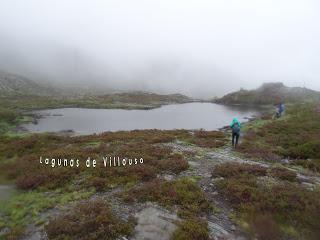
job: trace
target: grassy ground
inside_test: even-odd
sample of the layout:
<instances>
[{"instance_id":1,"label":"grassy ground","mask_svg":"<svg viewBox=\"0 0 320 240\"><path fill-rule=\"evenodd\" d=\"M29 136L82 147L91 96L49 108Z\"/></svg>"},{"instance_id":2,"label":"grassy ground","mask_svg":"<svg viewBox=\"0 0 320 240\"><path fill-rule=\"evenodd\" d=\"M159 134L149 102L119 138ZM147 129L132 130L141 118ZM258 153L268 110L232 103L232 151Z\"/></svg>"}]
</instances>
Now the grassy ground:
<instances>
[{"instance_id":1,"label":"grassy ground","mask_svg":"<svg viewBox=\"0 0 320 240\"><path fill-rule=\"evenodd\" d=\"M124 93L93 96L56 96L58 97L50 96L18 96L0 97L0 107L4 108L8 108L16 110L30 110L41 109L56 108L71 107L94 108L104 108L141 109L150 109L173 103L186 103L193 100L180 94L163 95L144 93L137 93Z\"/></svg>"},{"instance_id":2,"label":"grassy ground","mask_svg":"<svg viewBox=\"0 0 320 240\"><path fill-rule=\"evenodd\" d=\"M243 130L243 138L238 150L245 156L261 164L224 163L213 168L213 176L217 181L219 191L226 197L228 201L235 209L234 217L239 223L252 237L260 239L319 239L320 233L319 229L320 203L320 189L318 185L303 185L297 178L297 172L307 172L311 171L311 175L318 176L320 159L320 143L319 139L320 133L320 109L318 104L303 104L289 105L285 115L279 119L272 119L272 115L266 115L261 118L246 124Z\"/></svg>"},{"instance_id":3,"label":"grassy ground","mask_svg":"<svg viewBox=\"0 0 320 240\"><path fill-rule=\"evenodd\" d=\"M124 236L127 237L132 234L134 226L134 219L130 219L129 221L124 221L113 214L111 209L106 201L99 200L94 200L84 203L80 203L75 206L72 211L59 216L51 220L48 225L46 225L45 229L50 239L80 239L84 240L89 239L104 239L108 240L117 239Z\"/></svg>"},{"instance_id":4,"label":"grassy ground","mask_svg":"<svg viewBox=\"0 0 320 240\"><path fill-rule=\"evenodd\" d=\"M226 140L224 134L220 132L206 132L202 131L194 132L183 130L170 131L150 130L143 131L119 132L111 132L98 135L71 137L43 134L30 134L19 136L0 135L0 173L5 179L15 183L18 189L17 194L6 204L2 205L0 212L4 220L0 224L0 228L9 228L10 232L8 236L14 238L23 232L23 227L29 223L42 221L39 217L39 213L57 205L88 198L97 192L104 192L117 187L123 187L129 189L140 183L153 183L158 174L166 173L177 174L188 169L188 163L184 156L173 152L171 148L166 147L161 144L178 140L183 141L191 145L214 148L224 145ZM125 167L104 167L102 155L144 159L144 163ZM48 157L56 159L79 159L79 167L66 167L58 166L52 167L52 161L49 165L39 164L39 156ZM193 194L195 190L202 192L190 182L182 182L177 186L185 186L189 196L181 196L186 198ZM84 165L87 157L98 160L96 168L88 168ZM55 228L60 229L59 220L48 231L52 231L52 238L56 240L57 236L53 234ZM97 239L104 234L97 230L97 236L89 239ZM61 221L67 218L76 218L72 215L63 216ZM63 232L65 237L75 236L71 233ZM183 234L185 228L182 224L179 235ZM112 211L102 209L109 213L111 218ZM82 219L85 228L87 219ZM164 199L160 198L156 202ZM97 219L101 219L98 214ZM73 213L77 215L82 213Z\"/></svg>"},{"instance_id":5,"label":"grassy ground","mask_svg":"<svg viewBox=\"0 0 320 240\"><path fill-rule=\"evenodd\" d=\"M87 176L87 185L93 185L97 184L102 190L109 184L115 184L123 182L134 182L138 180L149 180L155 177L157 173L164 171L175 173L185 170L188 166L187 162L182 155L172 153L171 149L156 144L170 142L178 139L201 146L217 147L221 146L226 142L223 134L219 132L196 132L193 136L190 132L183 130L170 131L150 130L141 130L143 131L119 132L111 132L98 135L71 137L58 136L47 134L34 134L22 137L12 137L4 136L0 137L0 163L2 167L1 174L5 174L9 178L15 179L18 186L23 189L32 189L43 187L53 189L61 186L70 181L80 174ZM117 156L131 158L144 159L144 164L134 165L130 167L108 168L103 167L103 161L102 156ZM79 159L79 167L63 167L39 164L39 156L48 157L56 159ZM98 167L95 169L85 167L85 160L89 157L97 160ZM107 174L112 177L104 187L99 182L100 178Z\"/></svg>"},{"instance_id":6,"label":"grassy ground","mask_svg":"<svg viewBox=\"0 0 320 240\"><path fill-rule=\"evenodd\" d=\"M201 219L201 215L205 214L208 212L213 211L214 208L206 198L204 193L193 180L187 178L168 182L170 181L162 181L157 179L147 183L142 186L135 188L133 188L121 194L124 201L131 203L136 201L143 202L149 201L156 202L169 209L178 208L178 214L182 220L179 222L177 230L173 234L172 239L177 240L183 239L187 240L198 239L205 240L210 239L208 229L207 222Z\"/></svg>"},{"instance_id":7,"label":"grassy ground","mask_svg":"<svg viewBox=\"0 0 320 240\"><path fill-rule=\"evenodd\" d=\"M21 121L26 121L28 117L22 117L21 112L12 107L3 109L0 113L1 132L0 137L0 180L6 183L14 183L18 189L8 202L0 202L0 230L7 229L6 239L20 239L29 223L43 226L51 239L113 239L131 235L135 224L134 220L121 218L104 199L96 197L119 188L123 189L118 196L122 204L138 204L150 201L177 213L180 219L177 223L177 228L171 239L209 239L209 229L206 216L213 213L215 207L193 177L179 178L169 181L158 177L167 174L176 176L189 169L188 158L193 152L177 152L166 144L176 142L182 142L192 150L197 149L204 150L203 161L207 160L206 150L225 149L227 142L224 133L215 131L198 131L176 130L170 131L152 130L109 132L97 135L71 137L48 134L7 134ZM269 115L245 125L243 140L239 147L239 154L258 162L268 163L263 165L242 164L233 162L217 165L212 171L213 183L225 203L233 207L234 211L231 216L252 238L265 239L316 239L320 236L319 229L320 189L316 186L309 188L300 183L297 172L292 171L291 167L310 171L317 176L319 169L319 125L320 111L319 106L312 104L289 106L284 117L274 120ZM122 167L104 167L102 155L144 159L144 164ZM45 165L39 163L39 156L54 158L79 159L80 167L52 167L52 163ZM67 212L49 219L42 214L59 206L64 207L70 205ZM98 160L96 168L88 168L84 165L87 157ZM288 163L282 165L281 158L289 158ZM89 232L88 238L84 235Z\"/></svg>"},{"instance_id":8,"label":"grassy ground","mask_svg":"<svg viewBox=\"0 0 320 240\"><path fill-rule=\"evenodd\" d=\"M31 116L25 115L23 115L20 113L18 111L7 108L1 108L0 106L0 135L1 135L12 132L16 126L25 122L27 122L31 120Z\"/></svg>"},{"instance_id":9,"label":"grassy ground","mask_svg":"<svg viewBox=\"0 0 320 240\"><path fill-rule=\"evenodd\" d=\"M0 177L2 183L14 183L18 189L8 202L1 202L0 214L1 218L0 229L6 229L6 239L18 239L22 234L29 223L43 224L47 221L42 219L40 213L54 207L87 198L98 192L104 192L119 186L130 188L141 182L152 182L160 173L169 173L176 174L187 169L188 164L183 155L173 153L170 148L162 146L161 144L178 140L199 146L212 148L221 146L225 144L225 135L219 132L207 132L201 131L191 133L185 130L171 131L160 131L156 130L106 133L99 135L72 137L59 136L47 134L16 134L14 130L21 123L32 120L32 116L28 116L24 111L44 108L69 107L147 109L174 102L186 102L191 100L177 95L163 96L152 94L129 94L117 94L110 96L104 96L80 98L63 98L27 96L14 97L1 99L0 104ZM66 238L80 239L78 235L72 233L72 222L64 231L59 223L71 218L78 222L83 222L82 229L88 227L90 219L80 219L81 213L76 210L56 220L51 219L50 226L46 229L53 240L60 237L54 233L60 233ZM102 157L107 155L134 158L144 158L144 164L129 167L107 168L103 166ZM80 167L52 167L52 162L48 165L39 164L39 156L57 159L79 159ZM132 229L131 223L124 229L119 229L109 235L97 229L91 229L95 235L87 239L113 238L119 235L128 235ZM108 214L107 218L112 221L108 223L102 220L103 224L110 224L114 221L126 225L112 215L112 211L107 207L100 210ZM84 167L87 156L98 161L96 169ZM97 213L96 224L100 224L101 216ZM179 236L184 232L181 227ZM79 209L87 210L79 205Z\"/></svg>"},{"instance_id":10,"label":"grassy ground","mask_svg":"<svg viewBox=\"0 0 320 240\"><path fill-rule=\"evenodd\" d=\"M270 161L277 161L283 158L287 158L292 160L292 164L300 165L318 173L320 169L320 123L320 106L315 104L301 104L289 106L284 117L275 120L271 120L271 116L266 116L264 119L260 119L253 123L248 125L246 131L244 138L239 150L247 156L254 158L258 158Z\"/></svg>"},{"instance_id":11,"label":"grassy ground","mask_svg":"<svg viewBox=\"0 0 320 240\"><path fill-rule=\"evenodd\" d=\"M217 183L221 192L236 210L235 217L239 223L245 229L254 237L261 239L317 239L320 235L318 218L320 214L320 187L313 190L307 189L296 180L295 174L284 168L268 168L257 165L233 163L219 165L212 170L215 177L223 177L223 179L219 179Z\"/></svg>"},{"instance_id":12,"label":"grassy ground","mask_svg":"<svg viewBox=\"0 0 320 240\"><path fill-rule=\"evenodd\" d=\"M94 193L94 189L89 190L84 190L78 191L69 187L69 191L67 191L68 187L57 189L49 194L43 191L18 191L11 197L10 201L6 201L0 202L1 213L2 217L0 223L0 228L9 228L10 231L7 237L13 239L17 238L23 234L24 228L27 224L33 223L38 224L43 224L43 219L40 218L40 213L45 210L52 208L58 205L63 205L69 202L76 201L87 198Z\"/></svg>"}]
</instances>

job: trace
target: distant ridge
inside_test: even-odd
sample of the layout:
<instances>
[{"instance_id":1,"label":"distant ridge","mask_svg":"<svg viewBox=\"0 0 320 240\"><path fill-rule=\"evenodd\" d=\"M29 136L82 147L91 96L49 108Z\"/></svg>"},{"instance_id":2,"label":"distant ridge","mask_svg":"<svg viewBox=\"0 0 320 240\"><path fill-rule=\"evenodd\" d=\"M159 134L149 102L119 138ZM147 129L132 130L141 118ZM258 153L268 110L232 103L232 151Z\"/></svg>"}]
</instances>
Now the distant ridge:
<instances>
[{"instance_id":1,"label":"distant ridge","mask_svg":"<svg viewBox=\"0 0 320 240\"><path fill-rule=\"evenodd\" d=\"M146 104L146 103L150 104L155 103L163 105L175 103L186 103L195 101L191 98L187 96L180 94L157 94L148 92L140 91L135 91L131 92L117 93L105 95L103 96L111 98L113 102L126 103Z\"/></svg>"},{"instance_id":2,"label":"distant ridge","mask_svg":"<svg viewBox=\"0 0 320 240\"><path fill-rule=\"evenodd\" d=\"M33 95L41 96L48 95L52 95L57 93L58 91L56 89L39 84L27 78L14 74L12 74L0 71L0 95L1 97L10 96Z\"/></svg>"},{"instance_id":3,"label":"distant ridge","mask_svg":"<svg viewBox=\"0 0 320 240\"><path fill-rule=\"evenodd\" d=\"M69 102L67 106L77 106L79 105L87 107L108 107L116 105L126 104L131 106L132 104L141 105L148 105L147 107L153 106L152 107L176 103L185 103L195 101L191 98L181 94L159 94L141 91L117 92L112 92L102 89L98 91L94 89L83 89L75 87L74 89L62 89L62 87L54 87L38 83L27 78L21 76L0 71L0 98L21 99L24 97L30 98L47 97L51 99L51 100L56 99Z\"/></svg>"},{"instance_id":4,"label":"distant ridge","mask_svg":"<svg viewBox=\"0 0 320 240\"><path fill-rule=\"evenodd\" d=\"M320 101L320 92L305 88L299 87L286 87L283 83L279 82L273 83L265 83L257 89L253 90L246 90L242 89L236 92L231 93L219 98L212 101L218 103L236 105L236 104L247 105L262 105L275 104L281 102L291 102L293 103L311 101Z\"/></svg>"}]
</instances>

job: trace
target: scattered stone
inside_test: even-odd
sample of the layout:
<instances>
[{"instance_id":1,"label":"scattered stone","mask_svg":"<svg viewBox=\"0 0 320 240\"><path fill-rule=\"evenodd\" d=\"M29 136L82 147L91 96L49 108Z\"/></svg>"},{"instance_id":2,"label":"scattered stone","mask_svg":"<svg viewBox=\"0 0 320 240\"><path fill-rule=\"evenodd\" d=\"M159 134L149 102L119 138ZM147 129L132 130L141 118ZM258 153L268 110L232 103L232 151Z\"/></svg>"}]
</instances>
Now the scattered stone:
<instances>
[{"instance_id":1,"label":"scattered stone","mask_svg":"<svg viewBox=\"0 0 320 240\"><path fill-rule=\"evenodd\" d=\"M198 162L192 161L188 161L189 165L192 167L196 167L200 165Z\"/></svg>"},{"instance_id":2,"label":"scattered stone","mask_svg":"<svg viewBox=\"0 0 320 240\"><path fill-rule=\"evenodd\" d=\"M208 221L208 226L211 233L212 231L212 235L216 237L225 237L229 235L229 232L217 223L209 222Z\"/></svg>"},{"instance_id":3,"label":"scattered stone","mask_svg":"<svg viewBox=\"0 0 320 240\"><path fill-rule=\"evenodd\" d=\"M314 188L314 184L306 182L302 182L301 184L305 186L307 188L311 190L315 189Z\"/></svg>"},{"instance_id":4,"label":"scattered stone","mask_svg":"<svg viewBox=\"0 0 320 240\"><path fill-rule=\"evenodd\" d=\"M285 164L289 164L291 162L287 159L283 159L282 158L281 163Z\"/></svg>"},{"instance_id":5,"label":"scattered stone","mask_svg":"<svg viewBox=\"0 0 320 240\"><path fill-rule=\"evenodd\" d=\"M166 174L165 174L162 176L164 180L169 181L175 180L174 179L174 175Z\"/></svg>"}]
</instances>

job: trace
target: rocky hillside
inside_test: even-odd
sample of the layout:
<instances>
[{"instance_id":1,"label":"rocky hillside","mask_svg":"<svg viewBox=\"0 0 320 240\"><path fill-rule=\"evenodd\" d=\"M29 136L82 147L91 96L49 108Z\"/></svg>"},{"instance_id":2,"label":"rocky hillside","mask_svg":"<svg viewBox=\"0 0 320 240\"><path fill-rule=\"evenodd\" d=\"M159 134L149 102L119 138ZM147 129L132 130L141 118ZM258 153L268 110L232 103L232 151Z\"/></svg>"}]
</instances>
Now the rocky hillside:
<instances>
[{"instance_id":1,"label":"rocky hillside","mask_svg":"<svg viewBox=\"0 0 320 240\"><path fill-rule=\"evenodd\" d=\"M45 86L43 86L31 80L21 76L0 71L0 92L1 96L10 96L31 95L39 95L37 96L46 95L50 95L55 94L56 90L52 88Z\"/></svg>"},{"instance_id":2,"label":"rocky hillside","mask_svg":"<svg viewBox=\"0 0 320 240\"><path fill-rule=\"evenodd\" d=\"M245 90L241 89L240 91L234 92L226 95L220 98L213 101L217 103L230 104L259 105L274 104L280 102L291 102L293 103L311 101L320 101L320 92L319 92L305 88L297 87L288 87L281 83L266 83L257 89L253 90Z\"/></svg>"}]
</instances>

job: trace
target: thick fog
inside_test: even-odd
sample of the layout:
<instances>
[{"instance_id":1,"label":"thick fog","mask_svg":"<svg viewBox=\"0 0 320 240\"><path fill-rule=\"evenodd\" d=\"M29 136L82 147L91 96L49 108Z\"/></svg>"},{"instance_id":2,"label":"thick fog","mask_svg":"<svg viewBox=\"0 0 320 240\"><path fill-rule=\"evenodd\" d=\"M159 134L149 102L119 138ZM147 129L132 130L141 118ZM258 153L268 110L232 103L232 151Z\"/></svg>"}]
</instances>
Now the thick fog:
<instances>
[{"instance_id":1,"label":"thick fog","mask_svg":"<svg viewBox=\"0 0 320 240\"><path fill-rule=\"evenodd\" d=\"M141 90L164 93L178 92L197 97L208 97L219 96L230 91L237 90L241 87L252 88L259 86L262 82L280 81L289 86L306 86L320 91L320 1L302 0L298 1L292 0L193 0L163 0L159 1L147 0L20 0L0 0L0 70L23 75L35 80L57 84L63 83L69 86L78 85L108 90Z\"/></svg>"}]
</instances>

